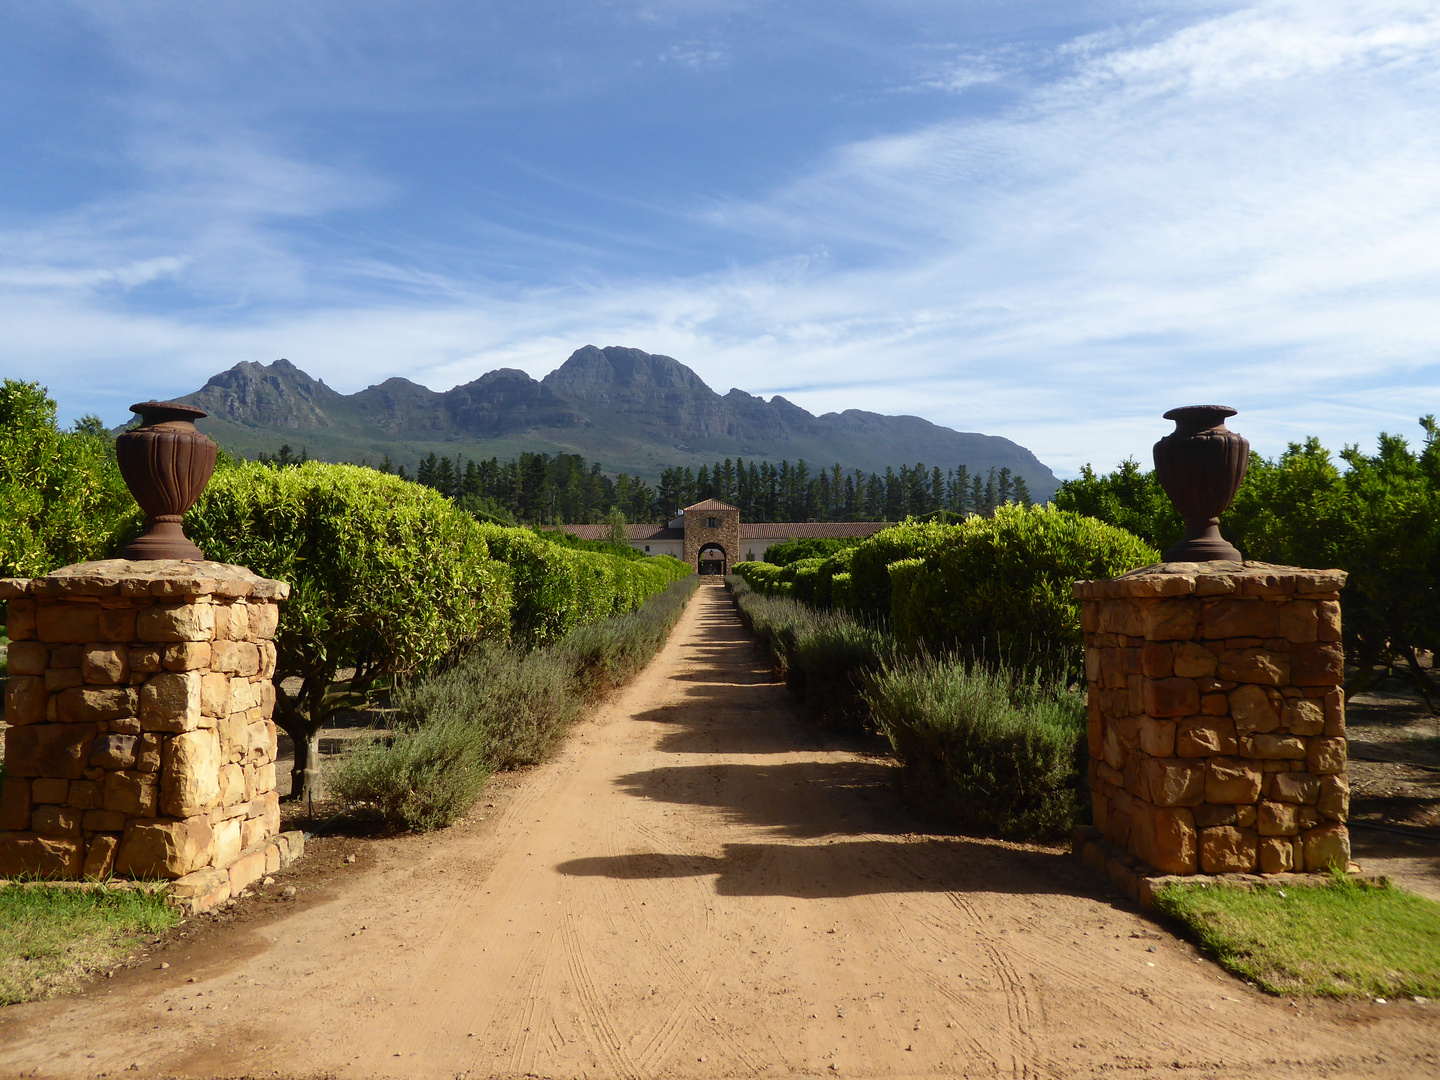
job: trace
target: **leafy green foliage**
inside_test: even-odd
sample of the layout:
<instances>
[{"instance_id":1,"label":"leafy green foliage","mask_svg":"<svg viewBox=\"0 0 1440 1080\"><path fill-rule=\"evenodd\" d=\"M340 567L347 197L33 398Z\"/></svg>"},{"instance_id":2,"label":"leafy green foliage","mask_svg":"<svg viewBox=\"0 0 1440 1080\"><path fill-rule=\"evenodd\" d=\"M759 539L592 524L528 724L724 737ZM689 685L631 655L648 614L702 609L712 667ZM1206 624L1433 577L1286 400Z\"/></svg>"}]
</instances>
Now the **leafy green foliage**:
<instances>
[{"instance_id":1,"label":"leafy green foliage","mask_svg":"<svg viewBox=\"0 0 1440 1080\"><path fill-rule=\"evenodd\" d=\"M677 621L699 580L693 576L678 581L641 608L576 630L554 644L527 651L497 643L482 646L452 666L400 688L393 699L398 710L397 729L389 737L362 744L340 761L331 782L341 797L367 804L370 810L388 822L421 832L450 825L470 809L487 779L494 771L537 763L553 752L584 704L616 686L639 670L658 650Z\"/></svg>"},{"instance_id":2,"label":"leafy green foliage","mask_svg":"<svg viewBox=\"0 0 1440 1080\"><path fill-rule=\"evenodd\" d=\"M124 485L115 460L113 441L100 422L91 416L77 422L74 432L62 432L57 424L55 403L39 385L7 379L0 383L0 507L0 576L39 576L59 567L112 555L122 536L139 524L142 514Z\"/></svg>"},{"instance_id":3,"label":"leafy green foliage","mask_svg":"<svg viewBox=\"0 0 1440 1080\"><path fill-rule=\"evenodd\" d=\"M1076 513L1047 508L1010 506L998 508L993 518L973 517L935 537L926 537L927 554L891 563L892 623L899 642L909 650L958 651L962 654L1025 668L1041 667L1069 680L1078 678L1083 652L1079 602L1071 598L1074 580L1111 577L1157 561L1159 553L1130 533Z\"/></svg>"},{"instance_id":4,"label":"leafy green foliage","mask_svg":"<svg viewBox=\"0 0 1440 1080\"><path fill-rule=\"evenodd\" d=\"M782 567L803 559L823 559L845 549L852 549L860 543L859 538L798 538L771 545L764 553L764 561Z\"/></svg>"},{"instance_id":5,"label":"leafy green foliage","mask_svg":"<svg viewBox=\"0 0 1440 1080\"><path fill-rule=\"evenodd\" d=\"M939 657L924 655L887 662L866 680L865 698L902 763L906 789L923 807L947 819L1016 836L1035 838L1060 835L1077 823L1080 804L1078 789L1086 720L1084 696L1032 673L962 659L952 654Z\"/></svg>"},{"instance_id":6,"label":"leafy green foliage","mask_svg":"<svg viewBox=\"0 0 1440 1080\"><path fill-rule=\"evenodd\" d=\"M850 562L852 609L863 618L878 622L888 620L891 613L891 580L888 568L891 563L902 559L922 558L952 535L956 527L942 524L907 521L870 536L856 548Z\"/></svg>"}]
</instances>

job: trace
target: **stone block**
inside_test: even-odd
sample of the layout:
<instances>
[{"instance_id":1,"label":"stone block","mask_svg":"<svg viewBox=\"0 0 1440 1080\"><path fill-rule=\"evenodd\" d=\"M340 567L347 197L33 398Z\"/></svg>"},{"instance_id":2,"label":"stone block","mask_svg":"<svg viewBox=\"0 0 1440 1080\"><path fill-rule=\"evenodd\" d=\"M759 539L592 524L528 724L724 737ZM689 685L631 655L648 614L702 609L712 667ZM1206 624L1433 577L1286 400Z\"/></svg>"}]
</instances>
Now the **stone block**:
<instances>
[{"instance_id":1,"label":"stone block","mask_svg":"<svg viewBox=\"0 0 1440 1080\"><path fill-rule=\"evenodd\" d=\"M1297 644L1290 651L1291 676L1288 681L1296 687L1342 685L1344 672L1344 659L1342 646L1338 643L1319 642L1312 644Z\"/></svg>"},{"instance_id":2,"label":"stone block","mask_svg":"<svg viewBox=\"0 0 1440 1080\"><path fill-rule=\"evenodd\" d=\"M1321 782L1319 777L1309 773L1299 772L1286 772L1273 775L1270 788L1270 797L1277 801L1298 804L1315 804L1319 798Z\"/></svg>"},{"instance_id":3,"label":"stone block","mask_svg":"<svg viewBox=\"0 0 1440 1080\"><path fill-rule=\"evenodd\" d=\"M77 668L64 668L52 667L45 672L44 677L45 689L53 695L63 690L84 685L83 673Z\"/></svg>"},{"instance_id":4,"label":"stone block","mask_svg":"<svg viewBox=\"0 0 1440 1080\"><path fill-rule=\"evenodd\" d=\"M117 874L153 878L178 878L209 864L213 851L213 832L204 817L193 817L183 820L133 821L127 824L117 854L115 868Z\"/></svg>"},{"instance_id":5,"label":"stone block","mask_svg":"<svg viewBox=\"0 0 1440 1080\"><path fill-rule=\"evenodd\" d=\"M1188 716L1199 712L1199 692L1194 680L1177 678L1163 679L1146 679L1143 684L1143 711L1151 717L1159 718Z\"/></svg>"},{"instance_id":6,"label":"stone block","mask_svg":"<svg viewBox=\"0 0 1440 1080\"><path fill-rule=\"evenodd\" d=\"M247 852L241 855L228 865L231 894L235 895L265 875L265 850L261 849Z\"/></svg>"},{"instance_id":7,"label":"stone block","mask_svg":"<svg viewBox=\"0 0 1440 1080\"><path fill-rule=\"evenodd\" d=\"M1192 808L1197 828L1202 830L1219 826L1237 825L1238 818L1235 807L1230 805L1203 803Z\"/></svg>"},{"instance_id":8,"label":"stone block","mask_svg":"<svg viewBox=\"0 0 1440 1080\"><path fill-rule=\"evenodd\" d=\"M1300 833L1296 805L1266 800L1258 804L1258 812L1257 829L1260 834L1266 836L1291 836Z\"/></svg>"},{"instance_id":9,"label":"stone block","mask_svg":"<svg viewBox=\"0 0 1440 1080\"><path fill-rule=\"evenodd\" d=\"M257 641L273 639L278 626L279 608L273 601L264 603L252 603L248 606L249 618L249 631L247 635L249 639Z\"/></svg>"},{"instance_id":10,"label":"stone block","mask_svg":"<svg viewBox=\"0 0 1440 1080\"><path fill-rule=\"evenodd\" d=\"M262 845L269 837L266 831L264 818L247 818L242 821L241 843L243 848L249 849Z\"/></svg>"},{"instance_id":11,"label":"stone block","mask_svg":"<svg viewBox=\"0 0 1440 1080\"><path fill-rule=\"evenodd\" d=\"M129 651L129 661L132 672L141 673L155 673L161 670L164 652L160 646L132 646Z\"/></svg>"},{"instance_id":12,"label":"stone block","mask_svg":"<svg viewBox=\"0 0 1440 1080\"><path fill-rule=\"evenodd\" d=\"M1149 758L1145 763L1151 802L1161 807L1192 806L1204 802L1206 777L1205 764L1199 761L1176 758Z\"/></svg>"},{"instance_id":13,"label":"stone block","mask_svg":"<svg viewBox=\"0 0 1440 1080\"><path fill-rule=\"evenodd\" d=\"M38 835L32 832L0 832L0 878L17 878L30 876L50 880L77 880L83 867L84 844L80 837Z\"/></svg>"},{"instance_id":14,"label":"stone block","mask_svg":"<svg viewBox=\"0 0 1440 1080\"><path fill-rule=\"evenodd\" d=\"M1308 746L1304 753L1289 756L1305 757L1312 773L1321 774L1342 774L1345 770L1347 751L1346 739L1341 738L1313 738L1308 741Z\"/></svg>"},{"instance_id":15,"label":"stone block","mask_svg":"<svg viewBox=\"0 0 1440 1080\"><path fill-rule=\"evenodd\" d=\"M186 641L168 646L164 651L163 667L168 671L175 672L187 671L209 668L212 656L212 645L205 641Z\"/></svg>"},{"instance_id":16,"label":"stone block","mask_svg":"<svg viewBox=\"0 0 1440 1080\"><path fill-rule=\"evenodd\" d=\"M1317 605L1317 640L1325 642L1337 642L1341 640L1341 609L1338 601L1319 601Z\"/></svg>"},{"instance_id":17,"label":"stone block","mask_svg":"<svg viewBox=\"0 0 1440 1080\"><path fill-rule=\"evenodd\" d=\"M272 790L261 794L252 802L252 806L258 809L257 817L264 822L266 836L272 836L279 832L280 818L279 794Z\"/></svg>"},{"instance_id":18,"label":"stone block","mask_svg":"<svg viewBox=\"0 0 1440 1080\"><path fill-rule=\"evenodd\" d=\"M83 644L99 640L99 604L82 602L41 603L36 610L36 635L40 641L50 644L68 643Z\"/></svg>"},{"instance_id":19,"label":"stone block","mask_svg":"<svg viewBox=\"0 0 1440 1080\"><path fill-rule=\"evenodd\" d=\"M1258 817L1257 807L1253 804L1235 805L1236 817L1236 824L1242 827L1253 828L1256 824Z\"/></svg>"},{"instance_id":20,"label":"stone block","mask_svg":"<svg viewBox=\"0 0 1440 1080\"><path fill-rule=\"evenodd\" d=\"M213 825L213 864L218 867L228 867L238 856L242 848L242 818L232 818Z\"/></svg>"},{"instance_id":21,"label":"stone block","mask_svg":"<svg viewBox=\"0 0 1440 1080\"><path fill-rule=\"evenodd\" d=\"M65 803L68 798L69 780L51 777L42 777L31 780L31 800L33 804L40 804L44 803L57 804Z\"/></svg>"},{"instance_id":22,"label":"stone block","mask_svg":"<svg viewBox=\"0 0 1440 1080\"><path fill-rule=\"evenodd\" d=\"M1258 859L1260 872L1266 874L1285 873L1293 870L1293 856L1294 844L1286 837L1264 837L1259 840Z\"/></svg>"},{"instance_id":23,"label":"stone block","mask_svg":"<svg viewBox=\"0 0 1440 1080\"><path fill-rule=\"evenodd\" d=\"M1324 871L1337 868L1344 872L1349 866L1351 851L1348 831L1345 826L1337 823L1329 823L1306 831L1301 838L1306 871Z\"/></svg>"},{"instance_id":24,"label":"stone block","mask_svg":"<svg viewBox=\"0 0 1440 1080\"><path fill-rule=\"evenodd\" d=\"M302 830L292 830L282 833L278 833L275 837L276 842L279 846L283 865L288 866L303 855L305 838Z\"/></svg>"},{"instance_id":25,"label":"stone block","mask_svg":"<svg viewBox=\"0 0 1440 1080\"><path fill-rule=\"evenodd\" d=\"M129 769L135 764L135 748L137 740L136 736L111 733L98 736L92 746L88 762L91 766L109 770Z\"/></svg>"},{"instance_id":26,"label":"stone block","mask_svg":"<svg viewBox=\"0 0 1440 1080\"><path fill-rule=\"evenodd\" d=\"M1217 672L1219 662L1217 655L1198 643L1190 642L1181 642L1173 645L1174 657L1174 676L1186 678L1199 678L1212 676Z\"/></svg>"},{"instance_id":27,"label":"stone block","mask_svg":"<svg viewBox=\"0 0 1440 1080\"><path fill-rule=\"evenodd\" d=\"M6 633L12 642L30 640L36 638L35 601L27 597L11 599L7 604Z\"/></svg>"},{"instance_id":28,"label":"stone block","mask_svg":"<svg viewBox=\"0 0 1440 1080\"><path fill-rule=\"evenodd\" d=\"M5 691L5 720L9 725L16 726L42 723L45 719L50 696L44 678L31 675L12 675L7 681Z\"/></svg>"},{"instance_id":29,"label":"stone block","mask_svg":"<svg viewBox=\"0 0 1440 1080\"><path fill-rule=\"evenodd\" d=\"M101 608L98 619L98 637L100 641L120 643L126 643L134 641L136 637L135 629L137 612L133 607L128 606L123 608Z\"/></svg>"},{"instance_id":30,"label":"stone block","mask_svg":"<svg viewBox=\"0 0 1440 1080\"><path fill-rule=\"evenodd\" d=\"M1291 680L1290 663L1288 657L1260 647L1249 647L1241 649L1227 649L1221 652L1217 669L1218 678L1231 682L1275 686L1287 685Z\"/></svg>"},{"instance_id":31,"label":"stone block","mask_svg":"<svg viewBox=\"0 0 1440 1080\"><path fill-rule=\"evenodd\" d=\"M276 764L273 760L264 763L247 766L246 773L246 798L252 800L276 789Z\"/></svg>"},{"instance_id":32,"label":"stone block","mask_svg":"<svg viewBox=\"0 0 1440 1080\"><path fill-rule=\"evenodd\" d=\"M1316 807L1322 816L1335 821L1344 822L1348 817L1350 791L1347 779L1343 776L1327 775L1320 778L1320 792Z\"/></svg>"},{"instance_id":33,"label":"stone block","mask_svg":"<svg viewBox=\"0 0 1440 1080\"><path fill-rule=\"evenodd\" d=\"M1228 695L1229 709L1237 735L1248 735L1257 732L1272 732L1280 727L1280 713L1263 687L1252 684L1238 686Z\"/></svg>"},{"instance_id":34,"label":"stone block","mask_svg":"<svg viewBox=\"0 0 1440 1080\"><path fill-rule=\"evenodd\" d=\"M113 685L126 683L129 678L128 646L113 644L93 644L87 646L82 657L81 670L84 682L94 685Z\"/></svg>"},{"instance_id":35,"label":"stone block","mask_svg":"<svg viewBox=\"0 0 1440 1080\"><path fill-rule=\"evenodd\" d=\"M1202 692L1200 714L1207 716L1224 717L1228 716L1229 710L1228 696L1222 692Z\"/></svg>"},{"instance_id":36,"label":"stone block","mask_svg":"<svg viewBox=\"0 0 1440 1080\"><path fill-rule=\"evenodd\" d=\"M48 655L49 651L43 643L36 641L12 641L8 647L7 664L10 676L29 675L43 676L48 664Z\"/></svg>"},{"instance_id":37,"label":"stone block","mask_svg":"<svg viewBox=\"0 0 1440 1080\"><path fill-rule=\"evenodd\" d=\"M1192 599L1145 600L1141 606L1141 633L1130 636L1143 636L1147 641L1189 641L1195 637L1200 614L1199 602Z\"/></svg>"},{"instance_id":38,"label":"stone block","mask_svg":"<svg viewBox=\"0 0 1440 1080\"><path fill-rule=\"evenodd\" d=\"M221 767L219 781L219 805L226 807L233 806L238 803L248 801L245 782L245 771L239 764L228 764Z\"/></svg>"},{"instance_id":39,"label":"stone block","mask_svg":"<svg viewBox=\"0 0 1440 1080\"><path fill-rule=\"evenodd\" d=\"M124 828L129 816L117 810L91 809L85 812L82 821L82 827L84 831L92 833L97 832L111 832L118 833Z\"/></svg>"},{"instance_id":40,"label":"stone block","mask_svg":"<svg viewBox=\"0 0 1440 1080\"><path fill-rule=\"evenodd\" d=\"M1172 646L1166 643L1148 642L1141 648L1140 662L1140 673L1150 678L1161 679L1171 677L1174 672L1174 651Z\"/></svg>"},{"instance_id":41,"label":"stone block","mask_svg":"<svg viewBox=\"0 0 1440 1080\"><path fill-rule=\"evenodd\" d=\"M213 670L246 677L256 675L259 670L259 651L254 643L244 642L225 641L215 643L212 652L211 666Z\"/></svg>"},{"instance_id":42,"label":"stone block","mask_svg":"<svg viewBox=\"0 0 1440 1080\"><path fill-rule=\"evenodd\" d=\"M187 641L210 641L214 635L214 622L213 605L206 603L173 605L156 605L139 612L136 623L136 636L140 641L165 643Z\"/></svg>"},{"instance_id":43,"label":"stone block","mask_svg":"<svg viewBox=\"0 0 1440 1080\"><path fill-rule=\"evenodd\" d=\"M1154 757L1165 758L1175 756L1176 722L1171 720L1157 720L1147 716L1143 718L1140 727L1140 743L1142 751Z\"/></svg>"},{"instance_id":44,"label":"stone block","mask_svg":"<svg viewBox=\"0 0 1440 1080\"><path fill-rule=\"evenodd\" d=\"M31 816L31 831L41 835L56 836L78 836L81 831L82 812L74 807L51 805L40 805L33 808Z\"/></svg>"},{"instance_id":45,"label":"stone block","mask_svg":"<svg viewBox=\"0 0 1440 1080\"><path fill-rule=\"evenodd\" d=\"M162 762L162 735L154 732L148 732L139 735L136 745L136 754L134 767L136 771L146 773L156 773L160 770Z\"/></svg>"},{"instance_id":46,"label":"stone block","mask_svg":"<svg viewBox=\"0 0 1440 1080\"><path fill-rule=\"evenodd\" d=\"M0 832L29 830L31 801L30 794L30 780L19 776L10 775L3 777L3 784L0 784Z\"/></svg>"},{"instance_id":47,"label":"stone block","mask_svg":"<svg viewBox=\"0 0 1440 1080\"><path fill-rule=\"evenodd\" d=\"M136 715L140 697L133 686L117 687L79 687L62 691L57 696L57 718L65 723L91 723Z\"/></svg>"},{"instance_id":48,"label":"stone block","mask_svg":"<svg viewBox=\"0 0 1440 1080\"><path fill-rule=\"evenodd\" d=\"M201 680L201 710L203 715L221 717L228 715L230 695L230 680L227 674L212 671L203 674Z\"/></svg>"},{"instance_id":49,"label":"stone block","mask_svg":"<svg viewBox=\"0 0 1440 1080\"><path fill-rule=\"evenodd\" d=\"M181 818L203 813L216 805L220 795L219 775L221 763L219 741L216 733L210 730L196 730L173 736L166 748L162 765L160 792L162 811L168 815Z\"/></svg>"},{"instance_id":50,"label":"stone block","mask_svg":"<svg viewBox=\"0 0 1440 1080\"><path fill-rule=\"evenodd\" d=\"M1175 753L1181 757L1233 756L1238 750L1233 722L1227 717L1198 716L1185 718L1179 721L1176 728Z\"/></svg>"},{"instance_id":51,"label":"stone block","mask_svg":"<svg viewBox=\"0 0 1440 1080\"><path fill-rule=\"evenodd\" d=\"M1254 830L1228 826L1199 829L1200 867L1205 873L1248 873L1253 871L1257 863L1259 837Z\"/></svg>"},{"instance_id":52,"label":"stone block","mask_svg":"<svg viewBox=\"0 0 1440 1080\"><path fill-rule=\"evenodd\" d=\"M1292 734L1300 736L1313 736L1323 734L1325 727L1324 709L1322 702L1303 698L1292 698L1285 702L1283 721L1283 726Z\"/></svg>"},{"instance_id":53,"label":"stone block","mask_svg":"<svg viewBox=\"0 0 1440 1080\"><path fill-rule=\"evenodd\" d=\"M1205 802L1219 804L1232 804L1253 803L1259 798L1263 776L1262 770L1256 762L1237 757L1214 757L1206 761Z\"/></svg>"},{"instance_id":54,"label":"stone block","mask_svg":"<svg viewBox=\"0 0 1440 1080\"><path fill-rule=\"evenodd\" d=\"M1291 736L1271 733L1254 735L1250 740L1251 747L1248 756L1268 760L1305 758L1306 740L1297 736Z\"/></svg>"},{"instance_id":55,"label":"stone block","mask_svg":"<svg viewBox=\"0 0 1440 1080\"><path fill-rule=\"evenodd\" d=\"M82 870L82 875L86 880L101 881L109 879L112 874L120 837L112 835L97 835L89 843Z\"/></svg>"},{"instance_id":56,"label":"stone block","mask_svg":"<svg viewBox=\"0 0 1440 1080\"><path fill-rule=\"evenodd\" d=\"M1262 600L1227 599L1208 603L1203 610L1203 637L1210 640L1218 640L1241 637L1257 637L1264 638L1276 636L1276 605Z\"/></svg>"},{"instance_id":57,"label":"stone block","mask_svg":"<svg viewBox=\"0 0 1440 1080\"><path fill-rule=\"evenodd\" d=\"M67 805L83 810L97 809L102 805L103 795L101 783L89 780L70 781L66 800Z\"/></svg>"},{"instance_id":58,"label":"stone block","mask_svg":"<svg viewBox=\"0 0 1440 1080\"><path fill-rule=\"evenodd\" d=\"M1284 638L1293 643L1312 643L1317 640L1319 631L1319 622L1316 602L1307 600L1291 600L1276 606L1275 636Z\"/></svg>"},{"instance_id":59,"label":"stone block","mask_svg":"<svg viewBox=\"0 0 1440 1080\"><path fill-rule=\"evenodd\" d=\"M102 805L104 809L119 812L131 817L151 817L157 814L157 787L155 774L130 771L118 771L105 774L103 800Z\"/></svg>"},{"instance_id":60,"label":"stone block","mask_svg":"<svg viewBox=\"0 0 1440 1080\"><path fill-rule=\"evenodd\" d=\"M174 881L168 890L168 895L175 900L182 901L191 911L202 912L208 910L230 898L230 881L228 870L206 867L191 872Z\"/></svg>"},{"instance_id":61,"label":"stone block","mask_svg":"<svg viewBox=\"0 0 1440 1080\"><path fill-rule=\"evenodd\" d=\"M282 867L280 846L274 842L265 847L265 873L272 874L278 871Z\"/></svg>"},{"instance_id":62,"label":"stone block","mask_svg":"<svg viewBox=\"0 0 1440 1080\"><path fill-rule=\"evenodd\" d=\"M230 697L227 711L229 715L244 713L258 705L261 697L257 683L249 678L236 676L230 679Z\"/></svg>"},{"instance_id":63,"label":"stone block","mask_svg":"<svg viewBox=\"0 0 1440 1080\"><path fill-rule=\"evenodd\" d=\"M237 641L250 639L249 605L242 601L227 606L223 609L226 631L223 637L228 640ZM216 610L217 620L217 638L221 637L218 631L220 623L222 609L218 606Z\"/></svg>"},{"instance_id":64,"label":"stone block","mask_svg":"<svg viewBox=\"0 0 1440 1080\"><path fill-rule=\"evenodd\" d=\"M8 730L5 741L5 764L7 773L15 776L78 779L83 777L96 732L93 726L74 724L37 724Z\"/></svg>"},{"instance_id":65,"label":"stone block","mask_svg":"<svg viewBox=\"0 0 1440 1080\"><path fill-rule=\"evenodd\" d=\"M148 731L189 732L200 726L201 714L200 700L201 676L196 672L157 674L147 681L141 691L139 713L143 728Z\"/></svg>"},{"instance_id":66,"label":"stone block","mask_svg":"<svg viewBox=\"0 0 1440 1080\"><path fill-rule=\"evenodd\" d=\"M1185 808L1154 807L1142 815L1146 823L1144 828L1148 835L1149 855L1142 855L1151 865L1165 873L1180 874L1194 874L1197 868L1197 833L1191 811Z\"/></svg>"},{"instance_id":67,"label":"stone block","mask_svg":"<svg viewBox=\"0 0 1440 1080\"><path fill-rule=\"evenodd\" d=\"M256 644L259 660L258 676L268 681L273 678L276 670L278 655L277 647L270 641L261 641Z\"/></svg>"}]
</instances>

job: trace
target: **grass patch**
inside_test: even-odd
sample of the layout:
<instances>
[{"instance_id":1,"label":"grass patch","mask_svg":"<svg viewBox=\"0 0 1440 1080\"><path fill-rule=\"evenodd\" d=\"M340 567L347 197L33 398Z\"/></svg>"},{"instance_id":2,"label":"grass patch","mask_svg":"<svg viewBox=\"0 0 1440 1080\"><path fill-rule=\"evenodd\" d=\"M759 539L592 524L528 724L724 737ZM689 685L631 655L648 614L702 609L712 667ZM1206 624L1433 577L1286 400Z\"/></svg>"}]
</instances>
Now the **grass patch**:
<instances>
[{"instance_id":1,"label":"grass patch","mask_svg":"<svg viewBox=\"0 0 1440 1080\"><path fill-rule=\"evenodd\" d=\"M86 889L11 885L0 888L0 1005L47 998L74 989L94 971L111 967L125 957L146 936L175 926L180 915L166 904L163 895L139 891L102 888Z\"/></svg>"},{"instance_id":2,"label":"grass patch","mask_svg":"<svg viewBox=\"0 0 1440 1080\"><path fill-rule=\"evenodd\" d=\"M1323 886L1259 886L1252 888L1210 884L1170 884L1156 895L1155 908L1183 923L1199 945L1229 971L1274 994L1294 995L1402 997L1409 996L1440 997L1440 904L1390 885L1374 885L1338 876Z\"/></svg>"}]
</instances>

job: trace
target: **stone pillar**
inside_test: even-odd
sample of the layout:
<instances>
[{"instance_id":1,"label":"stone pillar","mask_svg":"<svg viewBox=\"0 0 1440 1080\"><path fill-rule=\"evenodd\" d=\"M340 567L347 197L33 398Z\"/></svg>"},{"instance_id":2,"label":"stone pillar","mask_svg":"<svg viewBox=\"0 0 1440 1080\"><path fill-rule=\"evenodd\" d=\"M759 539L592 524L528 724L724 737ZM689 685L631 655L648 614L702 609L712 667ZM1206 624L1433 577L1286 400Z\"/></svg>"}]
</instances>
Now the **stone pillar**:
<instances>
[{"instance_id":1,"label":"stone pillar","mask_svg":"<svg viewBox=\"0 0 1440 1080\"><path fill-rule=\"evenodd\" d=\"M1348 801L1339 592L1347 575L1339 570L1315 571L1255 562L1163 563L1107 581L1076 582L1087 648L1089 776L1095 827L1112 843L1164 873L1280 872L1349 867Z\"/></svg>"},{"instance_id":2,"label":"stone pillar","mask_svg":"<svg viewBox=\"0 0 1440 1080\"><path fill-rule=\"evenodd\" d=\"M0 579L0 599L8 600L9 680L5 697L5 779L0 809L0 876L103 879L111 875L173 879L205 867L224 868L259 849L279 830L279 810L275 782L276 730L272 720L278 603L288 595L289 584L258 577L242 567L209 562L112 560L74 565L37 579Z\"/></svg>"}]
</instances>

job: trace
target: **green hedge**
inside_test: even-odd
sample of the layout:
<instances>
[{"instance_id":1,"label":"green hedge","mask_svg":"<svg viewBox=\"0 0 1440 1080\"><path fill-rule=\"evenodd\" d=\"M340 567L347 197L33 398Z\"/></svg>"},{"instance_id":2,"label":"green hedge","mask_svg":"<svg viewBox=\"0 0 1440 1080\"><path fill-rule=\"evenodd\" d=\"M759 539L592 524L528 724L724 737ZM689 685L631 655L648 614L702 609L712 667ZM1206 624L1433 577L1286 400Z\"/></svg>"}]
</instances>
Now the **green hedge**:
<instances>
[{"instance_id":1,"label":"green hedge","mask_svg":"<svg viewBox=\"0 0 1440 1080\"><path fill-rule=\"evenodd\" d=\"M998 508L993 518L973 517L938 536L923 537L929 550L921 557L896 560L886 569L892 586L891 621L902 647L937 652L951 650L1028 669L1039 665L1058 674L1077 678L1083 650L1079 603L1071 595L1074 580L1112 577L1158 561L1160 553L1132 534L1078 514L1049 508L1009 506Z\"/></svg>"},{"instance_id":2,"label":"green hedge","mask_svg":"<svg viewBox=\"0 0 1440 1080\"><path fill-rule=\"evenodd\" d=\"M851 577L851 609L862 618L877 621L887 621L891 615L891 583L888 568L891 563L904 559L922 558L950 538L959 526L908 521L880 531L855 548L848 567Z\"/></svg>"}]
</instances>

